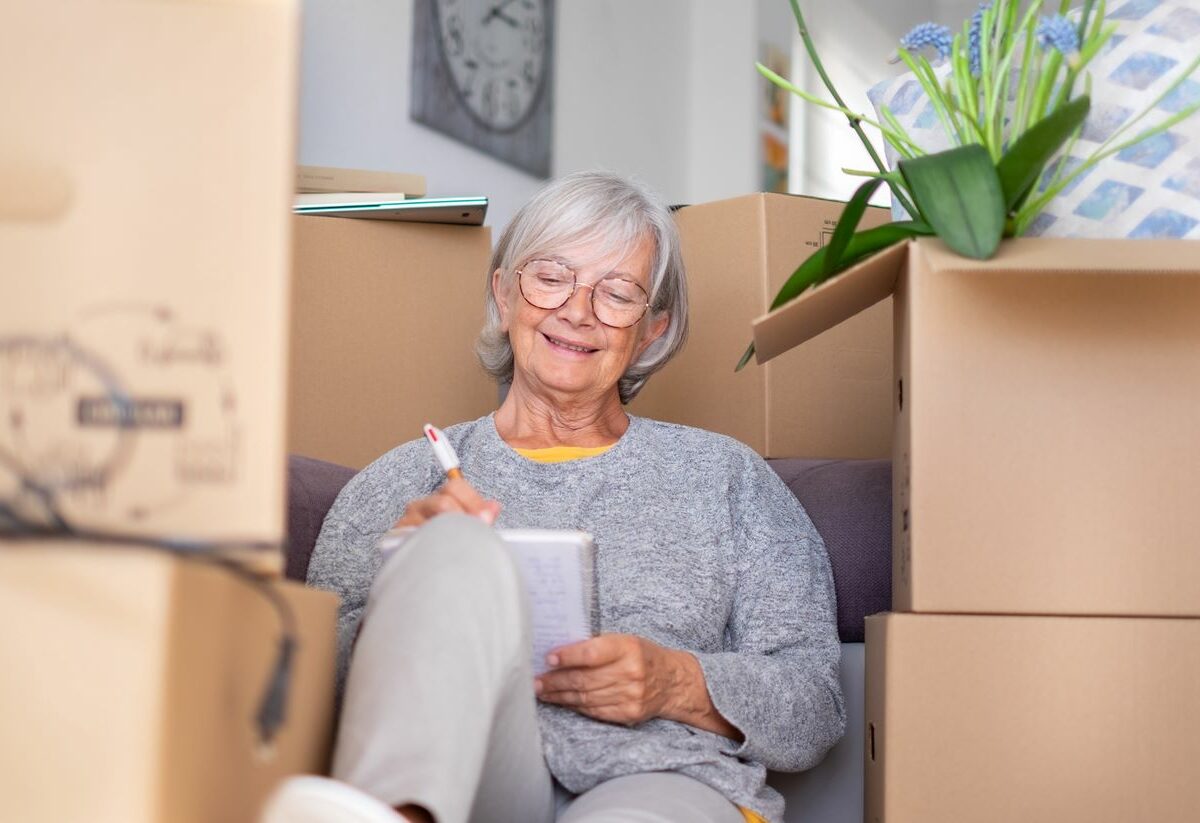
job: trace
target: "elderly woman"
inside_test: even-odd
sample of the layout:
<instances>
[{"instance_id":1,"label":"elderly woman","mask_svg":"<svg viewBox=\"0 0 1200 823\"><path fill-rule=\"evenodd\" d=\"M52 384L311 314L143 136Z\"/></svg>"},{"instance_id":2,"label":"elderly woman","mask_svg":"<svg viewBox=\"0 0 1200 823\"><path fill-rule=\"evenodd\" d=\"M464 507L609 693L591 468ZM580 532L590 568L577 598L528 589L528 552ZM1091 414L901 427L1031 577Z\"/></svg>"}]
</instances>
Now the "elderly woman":
<instances>
[{"instance_id":1,"label":"elderly woman","mask_svg":"<svg viewBox=\"0 0 1200 823\"><path fill-rule=\"evenodd\" d=\"M487 320L477 348L487 370L512 387L495 413L445 430L461 460L464 478L446 480L423 439L401 445L377 460L346 485L324 523L309 572L310 583L338 592L345 696L331 780L300 777L278 792L267 814L268 821L485 821L531 823L635 820L728 823L782 820L783 799L765 783L766 769L801 770L816 764L845 729L831 575L823 543L796 499L763 460L739 442L705 431L631 416L623 408L680 347L687 329L686 289L677 236L670 212L640 186L612 175L583 172L550 184L519 212L497 243L487 290ZM492 527L578 528L595 536L600 635L550 652L546 674L532 675L528 620L518 574ZM419 527L399 551L382 563L376 542L394 524Z\"/></svg>"}]
</instances>

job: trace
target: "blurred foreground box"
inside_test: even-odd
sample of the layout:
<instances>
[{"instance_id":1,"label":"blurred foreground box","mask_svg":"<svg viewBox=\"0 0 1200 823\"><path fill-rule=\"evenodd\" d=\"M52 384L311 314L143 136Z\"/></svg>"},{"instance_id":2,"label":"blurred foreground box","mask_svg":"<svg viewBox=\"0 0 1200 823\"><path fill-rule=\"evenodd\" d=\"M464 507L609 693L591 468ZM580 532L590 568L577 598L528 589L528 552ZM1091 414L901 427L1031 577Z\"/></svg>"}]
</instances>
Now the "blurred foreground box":
<instances>
[{"instance_id":1,"label":"blurred foreground box","mask_svg":"<svg viewBox=\"0 0 1200 823\"><path fill-rule=\"evenodd\" d=\"M1200 808L1200 619L929 615L891 613L866 618L865 820L871 823L1063 823L1068 820L1095 823L1193 823Z\"/></svg>"},{"instance_id":2,"label":"blurred foreground box","mask_svg":"<svg viewBox=\"0 0 1200 823\"><path fill-rule=\"evenodd\" d=\"M331 741L337 597L290 582L263 583L289 607L295 623L296 645L284 722L270 747L261 746L255 719L276 659L282 628L280 612L256 585L217 566L140 548L9 542L0 547L0 739L0 782L4 787L2 819L31 823L253 823L268 792L287 774L324 772Z\"/></svg>"},{"instance_id":3,"label":"blurred foreground box","mask_svg":"<svg viewBox=\"0 0 1200 823\"><path fill-rule=\"evenodd\" d=\"M751 322L766 313L776 293L801 263L830 240L844 203L803 196L762 193L681 208L676 215L688 280L690 332L686 346L661 372L655 373L629 407L632 413L720 432L744 442L765 457L872 458L888 457L891 449L892 312L889 301L833 327L809 345L762 366L752 363L736 374L734 368L751 339ZM890 222L888 210L871 207L862 219L862 228Z\"/></svg>"},{"instance_id":4,"label":"blurred foreground box","mask_svg":"<svg viewBox=\"0 0 1200 823\"><path fill-rule=\"evenodd\" d=\"M52 523L55 512L79 530L259 545L239 557L259 571L281 571L284 522L284 424L290 205L293 197L299 4L296 0L229 2L0 2L0 95L5 115L0 144L0 430L0 498L29 520Z\"/></svg>"},{"instance_id":5,"label":"blurred foreground box","mask_svg":"<svg viewBox=\"0 0 1200 823\"><path fill-rule=\"evenodd\" d=\"M299 215L294 218L288 451L360 469L399 443L420 437L426 421L441 426L478 418L498 406L498 386L478 362L473 347L484 320L484 297L491 251L490 228Z\"/></svg>"}]
</instances>

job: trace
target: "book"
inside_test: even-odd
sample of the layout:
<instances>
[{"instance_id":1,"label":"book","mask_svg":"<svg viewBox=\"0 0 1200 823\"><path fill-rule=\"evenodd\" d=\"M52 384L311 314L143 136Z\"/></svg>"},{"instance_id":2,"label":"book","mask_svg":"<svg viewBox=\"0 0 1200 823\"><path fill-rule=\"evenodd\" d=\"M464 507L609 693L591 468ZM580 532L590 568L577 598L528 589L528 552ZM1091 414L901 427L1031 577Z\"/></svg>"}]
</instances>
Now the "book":
<instances>
[{"instance_id":1,"label":"book","mask_svg":"<svg viewBox=\"0 0 1200 823\"><path fill-rule=\"evenodd\" d=\"M502 529L497 532L510 551L520 574L528 600L532 635L531 664L535 676L547 671L546 656L552 649L594 637L598 621L595 576L595 548L592 536L583 531L550 529ZM385 533L376 546L387 557L400 548L414 528L402 527Z\"/></svg>"},{"instance_id":2,"label":"book","mask_svg":"<svg viewBox=\"0 0 1200 823\"><path fill-rule=\"evenodd\" d=\"M296 176L296 191L300 193L401 192L410 197L422 197L426 192L426 178L419 174L344 168L298 165Z\"/></svg>"},{"instance_id":3,"label":"book","mask_svg":"<svg viewBox=\"0 0 1200 823\"><path fill-rule=\"evenodd\" d=\"M451 224L475 226L483 224L488 204L487 197L413 198L397 201L378 201L368 195L368 199L360 202L306 205L298 203L292 207L294 213L300 215Z\"/></svg>"},{"instance_id":4,"label":"book","mask_svg":"<svg viewBox=\"0 0 1200 823\"><path fill-rule=\"evenodd\" d=\"M318 193L296 193L294 200L294 206L341 205L348 205L366 203L381 203L400 202L410 197L402 192L320 192Z\"/></svg>"}]
</instances>

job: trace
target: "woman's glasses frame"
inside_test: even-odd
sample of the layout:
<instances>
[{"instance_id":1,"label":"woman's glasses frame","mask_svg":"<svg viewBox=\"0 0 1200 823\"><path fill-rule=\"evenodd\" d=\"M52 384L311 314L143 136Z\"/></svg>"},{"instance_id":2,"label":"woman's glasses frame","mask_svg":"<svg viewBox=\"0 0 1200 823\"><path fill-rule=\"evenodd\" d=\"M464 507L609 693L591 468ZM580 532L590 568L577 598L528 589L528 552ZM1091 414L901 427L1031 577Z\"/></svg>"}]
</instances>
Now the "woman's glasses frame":
<instances>
[{"instance_id":1,"label":"woman's glasses frame","mask_svg":"<svg viewBox=\"0 0 1200 823\"><path fill-rule=\"evenodd\" d=\"M579 282L577 273L571 268L560 261L547 258L537 258L525 262L515 270L518 280L518 288L524 300L533 307L545 310L557 310L570 301L580 287L591 289L590 301L592 313L601 324L614 328L627 328L636 325L644 316L650 305L648 296L640 284L626 278L618 278L637 288L645 299L639 303L641 310L633 321L623 324L614 324L603 319L597 311L595 300L596 288L604 279L595 284L585 284ZM533 301L526 292L525 285L526 268L536 263L549 263L559 267L572 276L572 288L557 305L543 305Z\"/></svg>"}]
</instances>

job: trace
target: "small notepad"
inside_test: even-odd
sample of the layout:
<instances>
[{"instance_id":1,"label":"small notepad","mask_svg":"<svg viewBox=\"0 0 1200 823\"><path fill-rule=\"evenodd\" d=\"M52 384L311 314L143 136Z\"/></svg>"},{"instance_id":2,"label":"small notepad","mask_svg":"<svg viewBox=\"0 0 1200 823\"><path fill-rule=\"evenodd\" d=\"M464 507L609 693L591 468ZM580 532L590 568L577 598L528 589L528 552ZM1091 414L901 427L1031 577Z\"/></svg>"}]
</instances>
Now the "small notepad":
<instances>
[{"instance_id":1,"label":"small notepad","mask_svg":"<svg viewBox=\"0 0 1200 823\"><path fill-rule=\"evenodd\" d=\"M544 529L509 529L497 531L508 547L520 573L528 597L532 637L531 661L534 675L547 671L546 655L555 648L592 637L596 623L596 591L594 573L594 541L591 535L583 531ZM401 546L413 528L399 528L386 533L377 544L379 549L386 557Z\"/></svg>"}]
</instances>

